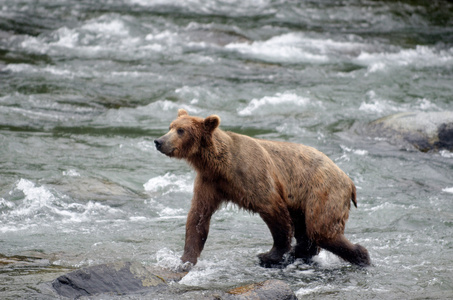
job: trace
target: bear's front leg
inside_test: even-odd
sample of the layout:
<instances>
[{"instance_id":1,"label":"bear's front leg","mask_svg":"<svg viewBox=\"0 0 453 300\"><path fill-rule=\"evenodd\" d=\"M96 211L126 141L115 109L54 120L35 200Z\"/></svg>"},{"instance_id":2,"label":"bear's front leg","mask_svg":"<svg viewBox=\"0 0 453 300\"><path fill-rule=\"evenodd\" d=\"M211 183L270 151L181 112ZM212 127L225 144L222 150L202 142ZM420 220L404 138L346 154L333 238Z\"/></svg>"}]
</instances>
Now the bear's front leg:
<instances>
[{"instance_id":1,"label":"bear's front leg","mask_svg":"<svg viewBox=\"0 0 453 300\"><path fill-rule=\"evenodd\" d=\"M278 210L274 210L270 212L260 212L260 215L269 228L271 232L274 242L272 249L266 253L259 254L258 257L260 260L260 265L267 268L272 267L277 267L282 262L284 254L291 250L292 228L292 222L288 211L286 207L280 206Z\"/></svg>"},{"instance_id":2,"label":"bear's front leg","mask_svg":"<svg viewBox=\"0 0 453 300\"><path fill-rule=\"evenodd\" d=\"M209 230L210 221L212 213L205 210L201 212L197 205L192 205L192 206L189 212L186 224L186 231L184 253L181 259L183 263L189 262L195 265L200 254L203 249L208 236Z\"/></svg>"},{"instance_id":3,"label":"bear's front leg","mask_svg":"<svg viewBox=\"0 0 453 300\"><path fill-rule=\"evenodd\" d=\"M195 265L203 249L208 236L211 216L216 211L220 204L220 203L215 196L215 193L210 193L211 189L207 186L202 184L199 180L196 179L194 191L195 191L190 210L187 218L186 227L186 231L184 252L181 259L184 264L188 262Z\"/></svg>"}]
</instances>

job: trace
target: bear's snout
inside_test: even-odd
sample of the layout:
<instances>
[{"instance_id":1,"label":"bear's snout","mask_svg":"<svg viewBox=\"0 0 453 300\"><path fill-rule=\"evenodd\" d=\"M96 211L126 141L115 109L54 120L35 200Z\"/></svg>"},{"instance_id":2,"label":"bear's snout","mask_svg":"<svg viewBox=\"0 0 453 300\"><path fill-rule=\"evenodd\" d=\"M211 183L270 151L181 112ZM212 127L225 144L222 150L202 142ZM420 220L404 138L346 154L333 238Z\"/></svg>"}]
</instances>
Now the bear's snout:
<instances>
[{"instance_id":1,"label":"bear's snout","mask_svg":"<svg viewBox=\"0 0 453 300\"><path fill-rule=\"evenodd\" d=\"M174 149L173 145L169 142L167 134L155 140L154 141L156 148L158 151L168 156L172 156Z\"/></svg>"},{"instance_id":2,"label":"bear's snout","mask_svg":"<svg viewBox=\"0 0 453 300\"><path fill-rule=\"evenodd\" d=\"M162 148L163 142L161 139L157 139L155 140L154 141L155 145L157 150L161 152L162 152Z\"/></svg>"}]
</instances>

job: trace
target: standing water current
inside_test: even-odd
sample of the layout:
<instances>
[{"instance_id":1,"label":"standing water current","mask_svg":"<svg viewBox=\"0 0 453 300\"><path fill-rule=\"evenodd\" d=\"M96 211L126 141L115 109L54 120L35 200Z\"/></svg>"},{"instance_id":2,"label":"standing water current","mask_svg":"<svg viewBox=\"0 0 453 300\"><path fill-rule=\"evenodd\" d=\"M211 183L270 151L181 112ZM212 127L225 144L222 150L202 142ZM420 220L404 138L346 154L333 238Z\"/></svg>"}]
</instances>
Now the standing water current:
<instances>
[{"instance_id":1,"label":"standing water current","mask_svg":"<svg viewBox=\"0 0 453 300\"><path fill-rule=\"evenodd\" d=\"M197 265L180 282L182 291L224 291L240 285L274 278L286 281L300 299L432 299L453 298L453 153L446 150L426 153L388 143L386 139L368 136L362 129L371 121L391 114L409 111L436 112L453 110L453 3L449 1L369 1L177 0L1 0L0 13L0 299L46 299L41 284L77 268L124 260L175 269L184 248L185 222L192 195L194 172L185 162L165 157L155 149L153 140L165 133L180 107L197 116L220 115L222 129L265 139L295 142L312 146L327 154L357 185L358 209L352 206L345 236L368 249L374 266L362 269L351 265L323 250L310 265L298 261L281 270L260 268L256 255L270 249L273 239L261 218L227 204L212 217L210 235Z\"/></svg>"}]
</instances>

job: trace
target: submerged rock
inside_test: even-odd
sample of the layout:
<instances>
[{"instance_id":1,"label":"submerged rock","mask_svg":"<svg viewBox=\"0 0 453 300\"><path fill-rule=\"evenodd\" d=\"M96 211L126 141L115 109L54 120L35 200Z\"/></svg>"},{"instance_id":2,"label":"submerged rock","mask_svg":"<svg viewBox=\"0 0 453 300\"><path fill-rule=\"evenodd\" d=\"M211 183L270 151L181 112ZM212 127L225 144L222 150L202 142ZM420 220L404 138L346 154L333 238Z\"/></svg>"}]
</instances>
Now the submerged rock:
<instances>
[{"instance_id":1,"label":"submerged rock","mask_svg":"<svg viewBox=\"0 0 453 300\"><path fill-rule=\"evenodd\" d=\"M392 143L401 146L406 146L410 145L421 151L425 152L435 150L435 151L445 149L453 152L453 111L446 111L444 112L410 112L394 114L377 120L372 122L368 125L368 130L371 135L388 139Z\"/></svg>"},{"instance_id":2,"label":"submerged rock","mask_svg":"<svg viewBox=\"0 0 453 300\"><path fill-rule=\"evenodd\" d=\"M228 297L219 297L220 299L255 300L275 299L278 300L298 300L294 293L291 289L288 284L280 280L271 279L260 283L256 283L236 288L228 292Z\"/></svg>"},{"instance_id":3,"label":"submerged rock","mask_svg":"<svg viewBox=\"0 0 453 300\"><path fill-rule=\"evenodd\" d=\"M133 191L115 183L104 179L85 177L80 176L74 171L65 171L65 176L50 184L57 190L65 194L78 199L84 199L89 200L96 199L99 201L104 200L106 201L114 199L123 199L129 197L136 196ZM75 172L76 175L71 175L71 172Z\"/></svg>"}]
</instances>

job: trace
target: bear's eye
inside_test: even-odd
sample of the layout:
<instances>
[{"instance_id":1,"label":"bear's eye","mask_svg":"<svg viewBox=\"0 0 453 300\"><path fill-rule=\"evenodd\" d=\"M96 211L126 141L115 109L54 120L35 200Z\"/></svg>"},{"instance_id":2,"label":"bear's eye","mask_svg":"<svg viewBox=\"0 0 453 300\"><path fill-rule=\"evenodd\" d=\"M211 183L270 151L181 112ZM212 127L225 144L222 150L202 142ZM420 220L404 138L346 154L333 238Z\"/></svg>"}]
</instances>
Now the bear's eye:
<instances>
[{"instance_id":1,"label":"bear's eye","mask_svg":"<svg viewBox=\"0 0 453 300\"><path fill-rule=\"evenodd\" d=\"M184 133L184 129L181 128L177 129L178 136L179 135L183 135Z\"/></svg>"}]
</instances>

